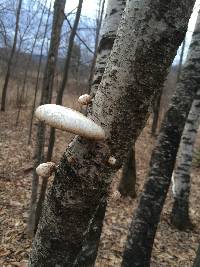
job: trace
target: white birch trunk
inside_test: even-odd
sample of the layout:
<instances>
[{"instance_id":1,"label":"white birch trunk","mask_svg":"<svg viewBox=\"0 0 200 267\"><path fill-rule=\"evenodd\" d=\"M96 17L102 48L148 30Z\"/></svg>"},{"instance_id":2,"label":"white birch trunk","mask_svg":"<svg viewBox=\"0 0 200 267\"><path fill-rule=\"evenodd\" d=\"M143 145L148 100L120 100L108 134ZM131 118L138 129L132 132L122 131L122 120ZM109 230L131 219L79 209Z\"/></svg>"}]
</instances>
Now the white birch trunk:
<instances>
[{"instance_id":1,"label":"white birch trunk","mask_svg":"<svg viewBox=\"0 0 200 267\"><path fill-rule=\"evenodd\" d=\"M172 186L174 201L172 212L171 220L174 225L180 230L184 230L191 227L192 225L190 221L189 214L189 205L190 183L190 175L193 155L193 151L194 145L196 138L198 129L200 122L200 90L198 90L187 119L182 137L178 155L178 160L177 158L178 163L174 173L173 180L173 186Z\"/></svg>"}]
</instances>

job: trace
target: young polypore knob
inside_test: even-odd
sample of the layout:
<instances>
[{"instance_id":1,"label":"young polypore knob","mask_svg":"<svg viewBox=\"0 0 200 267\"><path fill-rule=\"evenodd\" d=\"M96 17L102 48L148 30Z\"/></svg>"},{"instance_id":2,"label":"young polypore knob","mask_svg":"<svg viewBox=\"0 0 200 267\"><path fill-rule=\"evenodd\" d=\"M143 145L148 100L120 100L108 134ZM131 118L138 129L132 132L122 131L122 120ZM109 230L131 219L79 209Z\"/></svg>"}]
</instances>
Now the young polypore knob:
<instances>
[{"instance_id":1,"label":"young polypore knob","mask_svg":"<svg viewBox=\"0 0 200 267\"><path fill-rule=\"evenodd\" d=\"M36 117L40 120L44 122L52 127L79 135L89 139L97 140L101 140L105 139L105 134L104 130L90 119L86 117L82 114L69 108L54 104L47 104L38 107L35 112Z\"/></svg>"},{"instance_id":2,"label":"young polypore knob","mask_svg":"<svg viewBox=\"0 0 200 267\"><path fill-rule=\"evenodd\" d=\"M37 175L42 177L46 178L50 177L53 173L55 171L56 167L55 163L51 162L45 162L47 163L43 163L39 165L36 169L36 171Z\"/></svg>"},{"instance_id":3,"label":"young polypore knob","mask_svg":"<svg viewBox=\"0 0 200 267\"><path fill-rule=\"evenodd\" d=\"M91 103L92 97L88 94L83 94L85 95L81 95L78 99L78 102L82 105L89 105L87 104Z\"/></svg>"},{"instance_id":4,"label":"young polypore knob","mask_svg":"<svg viewBox=\"0 0 200 267\"><path fill-rule=\"evenodd\" d=\"M116 164L116 159L112 156L110 156L108 160L108 163L113 166L114 165Z\"/></svg>"}]
</instances>

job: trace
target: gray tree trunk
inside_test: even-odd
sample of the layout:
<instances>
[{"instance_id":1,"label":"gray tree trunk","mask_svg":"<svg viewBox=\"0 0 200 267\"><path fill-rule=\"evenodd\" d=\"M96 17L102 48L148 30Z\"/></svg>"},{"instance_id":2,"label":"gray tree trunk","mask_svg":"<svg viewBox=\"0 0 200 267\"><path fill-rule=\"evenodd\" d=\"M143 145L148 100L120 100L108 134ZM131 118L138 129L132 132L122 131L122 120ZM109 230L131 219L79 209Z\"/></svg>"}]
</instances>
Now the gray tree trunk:
<instances>
[{"instance_id":1,"label":"gray tree trunk","mask_svg":"<svg viewBox=\"0 0 200 267\"><path fill-rule=\"evenodd\" d=\"M7 90L9 79L10 77L12 64L14 55L16 50L17 40L19 26L20 12L21 12L22 0L19 0L18 5L16 16L16 20L15 31L13 44L10 55L8 63L7 70L3 87L2 91L1 106L1 111L5 111L5 107L6 101Z\"/></svg>"},{"instance_id":2,"label":"gray tree trunk","mask_svg":"<svg viewBox=\"0 0 200 267\"><path fill-rule=\"evenodd\" d=\"M171 221L174 226L181 230L185 230L192 227L189 215L189 206L190 184L190 176L193 154L193 150L200 122L200 90L198 90L194 100L189 114L187 119L181 140L177 162L178 160L177 166L174 173L173 180L173 194L174 200L171 217ZM200 45L200 39L199 42Z\"/></svg>"},{"instance_id":3,"label":"gray tree trunk","mask_svg":"<svg viewBox=\"0 0 200 267\"><path fill-rule=\"evenodd\" d=\"M118 190L121 194L121 195L126 197L129 196L133 198L137 197L136 196L136 191L135 187L136 183L136 168L135 151L135 147L134 147L129 151L128 156L123 165L122 172L122 174Z\"/></svg>"},{"instance_id":4,"label":"gray tree trunk","mask_svg":"<svg viewBox=\"0 0 200 267\"><path fill-rule=\"evenodd\" d=\"M47 62L45 68L43 81L41 97L40 101L40 105L45 104L50 102L49 96L52 89L53 82L57 59L58 49L60 41L60 37L62 26L64 19L64 11L66 0L55 0L54 5L54 11L52 29L50 45L48 55ZM32 181L32 190L30 208L30 212L28 224L28 232L31 236L34 234L35 218L35 212L37 200L38 182L38 176L34 170ZM39 121L37 131L36 151L36 155L35 168L43 161L43 154L45 139L45 125Z\"/></svg>"},{"instance_id":5,"label":"gray tree trunk","mask_svg":"<svg viewBox=\"0 0 200 267\"><path fill-rule=\"evenodd\" d=\"M170 2L154 0L142 0L138 1L130 0L127 4L126 11L121 22L115 42L99 87L90 108L88 117L104 128L106 135L106 140L97 142L78 137L66 151L63 156L55 173L55 178L52 186L47 196L42 215L34 241L30 258L29 266L49 266L73 266L74 261L82 249L87 251L87 247L82 248L83 240L88 238L88 234L95 230L94 218L95 214L102 214L101 221L104 216L108 189L113 175L121 166L129 150L130 144L135 141L146 123L152 99L163 83L168 69L174 58L178 47L184 38L192 8L191 4L195 1L187 0L180 3L174 0ZM117 160L114 166L109 164L108 160L110 156L114 156Z\"/></svg>"},{"instance_id":6,"label":"gray tree trunk","mask_svg":"<svg viewBox=\"0 0 200 267\"><path fill-rule=\"evenodd\" d=\"M163 89L162 88L156 97L155 100L153 104L153 119L151 131L151 135L154 136L156 135L156 131L158 126L159 115L160 107L160 103L162 95L162 93Z\"/></svg>"},{"instance_id":7,"label":"gray tree trunk","mask_svg":"<svg viewBox=\"0 0 200 267\"><path fill-rule=\"evenodd\" d=\"M162 124L157 144L152 154L149 173L146 184L130 227L128 238L123 257L122 267L127 267L149 267L150 263L151 253L156 232L162 210L170 184L172 174L181 137L187 117L197 90L199 89L200 77L199 69L200 65L200 13L199 13L196 26L193 35L186 63L182 72L179 83L177 85L175 95L173 96L171 104L166 114Z\"/></svg>"}]
</instances>

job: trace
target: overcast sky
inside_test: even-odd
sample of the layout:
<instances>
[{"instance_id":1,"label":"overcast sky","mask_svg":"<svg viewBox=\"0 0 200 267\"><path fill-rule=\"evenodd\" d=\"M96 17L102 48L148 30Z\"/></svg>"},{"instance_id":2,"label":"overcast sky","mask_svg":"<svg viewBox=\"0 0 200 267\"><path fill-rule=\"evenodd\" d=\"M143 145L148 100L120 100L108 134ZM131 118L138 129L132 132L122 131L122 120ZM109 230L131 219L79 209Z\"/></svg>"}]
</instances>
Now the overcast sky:
<instances>
[{"instance_id":1,"label":"overcast sky","mask_svg":"<svg viewBox=\"0 0 200 267\"><path fill-rule=\"evenodd\" d=\"M82 15L84 15L91 18L95 18L97 10L97 5L99 1L100 0L84 0L83 2ZM187 39L187 45L188 47L191 38L192 32L194 29L195 24L197 16L200 6L200 0L196 0L195 6L188 26ZM67 0L66 5L66 12L69 12L75 8L78 4L78 0ZM179 50L178 55L180 52ZM176 59L177 61L177 58Z\"/></svg>"},{"instance_id":2,"label":"overcast sky","mask_svg":"<svg viewBox=\"0 0 200 267\"><path fill-rule=\"evenodd\" d=\"M96 14L97 9L97 5L99 1L100 0L84 0L83 2L82 15L85 15L89 17L93 17L94 18ZM191 17L188 29L190 30L188 31L193 31L194 28L197 15L200 5L200 0L196 0L195 7L194 6L194 11ZM78 4L78 0L76 0L70 1L72 0L67 0L66 5L66 12L68 12L75 8Z\"/></svg>"},{"instance_id":3,"label":"overcast sky","mask_svg":"<svg viewBox=\"0 0 200 267\"><path fill-rule=\"evenodd\" d=\"M83 3L82 14L87 16L90 17L95 17L96 12L97 8L97 3L98 5L99 0L84 0ZM195 6L194 11L192 17L190 21L189 28L189 30L193 30L194 27L197 14L198 11L200 6L200 0L197 0L195 4ZM70 11L78 5L78 0L67 0L66 5L66 11Z\"/></svg>"}]
</instances>

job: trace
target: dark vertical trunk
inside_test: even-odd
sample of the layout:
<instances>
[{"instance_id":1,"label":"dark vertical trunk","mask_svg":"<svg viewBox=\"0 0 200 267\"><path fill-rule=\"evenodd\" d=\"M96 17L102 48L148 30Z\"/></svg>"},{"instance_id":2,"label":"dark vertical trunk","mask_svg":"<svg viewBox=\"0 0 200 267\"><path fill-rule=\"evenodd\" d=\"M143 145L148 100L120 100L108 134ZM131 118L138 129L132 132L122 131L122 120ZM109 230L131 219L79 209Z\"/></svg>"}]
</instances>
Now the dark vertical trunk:
<instances>
[{"instance_id":1,"label":"dark vertical trunk","mask_svg":"<svg viewBox=\"0 0 200 267\"><path fill-rule=\"evenodd\" d=\"M14 38L13 45L11 51L11 52L8 63L7 70L3 87L2 91L1 106L1 111L5 111L6 97L7 93L7 89L10 76L11 72L11 70L13 59L15 52L17 43L17 39L19 26L20 12L21 12L22 0L19 0L17 11L16 18L16 22Z\"/></svg>"},{"instance_id":2,"label":"dark vertical trunk","mask_svg":"<svg viewBox=\"0 0 200 267\"><path fill-rule=\"evenodd\" d=\"M40 104L41 105L45 104L49 102L49 93L51 90L53 84L54 76L56 65L58 53L58 49L60 41L60 36L63 23L64 19L64 14L63 14L65 6L66 0L56 0L54 3L54 11L52 29L50 45L48 55L47 62L45 68L41 95ZM30 235L33 235L35 226L35 212L37 199L38 183L38 179L35 170L33 174L32 185L32 190L30 208L30 214L28 224L28 231ZM43 122L39 122L37 131L36 156L35 167L37 167L43 160L44 155L43 155L45 139L45 126Z\"/></svg>"},{"instance_id":3,"label":"dark vertical trunk","mask_svg":"<svg viewBox=\"0 0 200 267\"><path fill-rule=\"evenodd\" d=\"M153 105L153 119L151 131L151 135L154 136L156 135L156 131L158 126L159 115L160 109L160 103L162 95L162 88L161 90L156 97L154 102Z\"/></svg>"},{"instance_id":4,"label":"dark vertical trunk","mask_svg":"<svg viewBox=\"0 0 200 267\"><path fill-rule=\"evenodd\" d=\"M64 154L55 173L55 178L51 188L48 193L33 244L29 266L72 266L80 252L90 253L85 245L84 240L89 240L96 223L99 225L102 221L93 220L95 212L101 207L102 214L104 215L108 191L113 175L121 166L130 148L130 144L135 141L146 123L153 96L158 92L162 85L178 48L184 37L194 1L186 0L184 2L152 0L142 0L138 1L130 0L127 4L126 11L121 22L115 42L100 84L91 105L88 117L98 124L102 126L106 134L106 140L98 142L77 137ZM110 155L116 158L116 163L110 166L109 162ZM155 9L159 11L155 17Z\"/></svg>"},{"instance_id":5,"label":"dark vertical trunk","mask_svg":"<svg viewBox=\"0 0 200 267\"><path fill-rule=\"evenodd\" d=\"M200 55L199 51L200 43L200 15L199 13L191 44L187 60L178 84L170 106L166 114L162 124L157 144L152 154L149 174L143 192L133 219L131 225L123 257L122 267L136 266L134 267L149 267L153 244L157 228L162 210L170 184L172 174L181 137L187 117L197 90L199 89L200 77L199 71L200 63Z\"/></svg>"},{"instance_id":6,"label":"dark vertical trunk","mask_svg":"<svg viewBox=\"0 0 200 267\"><path fill-rule=\"evenodd\" d=\"M134 147L129 151L128 156L123 165L122 172L122 174L118 190L121 194L121 195L126 197L129 196L133 198L137 197L136 196L136 191L135 187L136 183L136 168L135 151L135 147Z\"/></svg>"}]
</instances>

